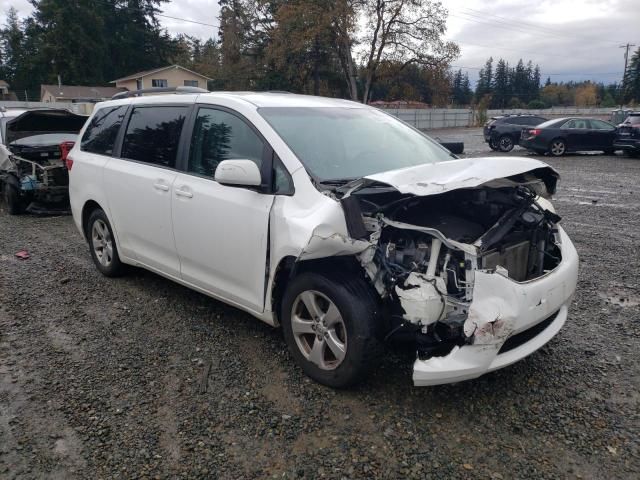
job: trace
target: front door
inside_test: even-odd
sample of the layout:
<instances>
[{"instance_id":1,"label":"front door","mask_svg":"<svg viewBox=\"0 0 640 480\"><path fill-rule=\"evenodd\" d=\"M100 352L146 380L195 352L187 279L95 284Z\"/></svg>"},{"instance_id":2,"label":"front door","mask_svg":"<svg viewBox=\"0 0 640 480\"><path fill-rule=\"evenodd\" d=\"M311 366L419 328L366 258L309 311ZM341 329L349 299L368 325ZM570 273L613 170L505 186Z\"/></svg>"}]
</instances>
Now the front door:
<instances>
[{"instance_id":1,"label":"front door","mask_svg":"<svg viewBox=\"0 0 640 480\"><path fill-rule=\"evenodd\" d=\"M196 114L187 164L186 172L178 173L172 192L172 212L175 242L181 265L181 272L183 280L233 302L256 311L263 311L267 256L269 237L269 215L274 198L272 194L261 193L259 189L220 185L214 179L215 169L222 160L233 159L253 160L261 168L268 150L267 145L246 121L230 111L201 106Z\"/></svg>"},{"instance_id":2,"label":"front door","mask_svg":"<svg viewBox=\"0 0 640 480\"><path fill-rule=\"evenodd\" d=\"M147 266L176 277L180 276L180 267L173 237L171 211L172 190L177 174L175 168L182 129L189 107L181 106L146 106L133 108L124 136L120 158L111 158L104 168L104 183L109 201L109 208L114 226L118 235L123 255L137 260Z\"/></svg>"},{"instance_id":3,"label":"front door","mask_svg":"<svg viewBox=\"0 0 640 480\"><path fill-rule=\"evenodd\" d=\"M571 151L586 151L594 149L593 138L590 134L590 124L588 119L570 119L563 127L563 131L566 131L567 145L567 149Z\"/></svg>"}]
</instances>

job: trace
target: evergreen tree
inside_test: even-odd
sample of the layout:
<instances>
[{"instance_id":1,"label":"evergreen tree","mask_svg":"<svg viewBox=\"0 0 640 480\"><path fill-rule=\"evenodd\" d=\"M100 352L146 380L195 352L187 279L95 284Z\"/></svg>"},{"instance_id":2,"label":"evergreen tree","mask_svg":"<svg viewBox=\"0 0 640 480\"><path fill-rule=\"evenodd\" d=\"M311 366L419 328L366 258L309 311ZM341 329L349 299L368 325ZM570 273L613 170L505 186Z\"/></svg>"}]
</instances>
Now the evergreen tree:
<instances>
[{"instance_id":1,"label":"evergreen tree","mask_svg":"<svg viewBox=\"0 0 640 480\"><path fill-rule=\"evenodd\" d=\"M629 102L640 103L640 48L638 48L632 56L628 65L624 78L624 90L623 97L625 102Z\"/></svg>"},{"instance_id":2,"label":"evergreen tree","mask_svg":"<svg viewBox=\"0 0 640 480\"><path fill-rule=\"evenodd\" d=\"M496 65L496 68L492 86L493 88L493 93L491 105L495 108L506 108L511 97L510 92L510 70L507 62L502 59L500 59Z\"/></svg>"},{"instance_id":3,"label":"evergreen tree","mask_svg":"<svg viewBox=\"0 0 640 480\"><path fill-rule=\"evenodd\" d=\"M493 79L493 59L494 58L490 57L485 64L485 66L480 70L479 74L479 78L476 86L475 97L475 101L478 102L486 95L491 93L492 89Z\"/></svg>"}]
</instances>

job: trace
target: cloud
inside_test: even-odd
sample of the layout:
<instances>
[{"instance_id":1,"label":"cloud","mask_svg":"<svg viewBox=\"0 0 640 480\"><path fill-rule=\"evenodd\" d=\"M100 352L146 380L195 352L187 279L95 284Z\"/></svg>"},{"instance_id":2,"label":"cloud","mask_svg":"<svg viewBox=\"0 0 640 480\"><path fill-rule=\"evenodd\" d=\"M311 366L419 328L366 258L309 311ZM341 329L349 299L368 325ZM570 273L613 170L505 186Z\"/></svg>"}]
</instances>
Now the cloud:
<instances>
[{"instance_id":1,"label":"cloud","mask_svg":"<svg viewBox=\"0 0 640 480\"><path fill-rule=\"evenodd\" d=\"M640 0L546 0L534 2L523 2L519 0L450 0L443 3L450 13L447 37L460 43L462 55L454 64L467 67L481 67L488 57L503 58L513 65L521 58L540 64L544 79L548 75L555 81L582 80L589 79L608 83L621 80L624 63L623 52L618 46L637 37L637 24L640 17ZM477 79L477 70L469 69L471 79Z\"/></svg>"}]
</instances>

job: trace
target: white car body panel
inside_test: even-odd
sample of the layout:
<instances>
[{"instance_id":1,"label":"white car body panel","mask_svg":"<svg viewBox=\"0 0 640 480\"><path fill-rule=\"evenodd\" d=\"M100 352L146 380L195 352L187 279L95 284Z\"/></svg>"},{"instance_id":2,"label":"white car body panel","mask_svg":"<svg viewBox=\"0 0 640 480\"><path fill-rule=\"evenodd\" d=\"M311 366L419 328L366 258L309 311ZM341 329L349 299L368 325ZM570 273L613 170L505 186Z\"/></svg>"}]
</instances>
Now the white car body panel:
<instances>
[{"instance_id":1,"label":"white car body panel","mask_svg":"<svg viewBox=\"0 0 640 480\"><path fill-rule=\"evenodd\" d=\"M413 378L415 386L427 386L471 379L509 365L529 355L547 343L560 329L566 321L569 304L576 287L578 274L578 258L576 250L564 230L560 229L563 261L556 269L535 280L519 283L500 274L480 271L475 272L474 295L464 327L467 335L474 336L474 344L454 348L448 355L424 360L417 359L414 364ZM499 354L499 350L510 336L521 332L549 318L553 314L554 320L542 334L507 352Z\"/></svg>"},{"instance_id":2,"label":"white car body panel","mask_svg":"<svg viewBox=\"0 0 640 480\"><path fill-rule=\"evenodd\" d=\"M100 105L190 103L210 104L235 110L255 126L277 154L292 178L296 193L290 196L261 194L241 187L224 186L213 180L144 164L81 152L79 141L69 155L76 160L70 174L71 207L76 225L83 234L82 211L88 201L94 201L104 209L111 223L122 261L147 268L189 287L242 309L273 326L279 324L271 303L278 266L287 258L298 262L341 255L355 255L366 268L373 241L350 238L343 208L335 198L318 190L300 161L287 145L257 111L261 106L337 106L351 108L370 108L354 102L286 94L212 93L197 95L165 95L115 100ZM448 355L414 362L414 385L432 385L474 378L523 358L542 346L559 331L566 319L568 306L576 286L578 261L575 249L564 232L560 229L562 262L556 269L533 281L518 283L495 272L476 270L473 301L464 330L477 339L473 344L454 348ZM379 182L392 186L402 193L423 196L486 185L504 186L515 184L505 178L549 166L532 158L461 159L380 173L364 177L364 182ZM554 320L542 334L505 353L497 354L507 338L548 318L552 312L557 312ZM477 253L477 245L457 244L468 256ZM551 211L551 203L541 198L539 203ZM155 188L158 183L168 186L168 190Z\"/></svg>"},{"instance_id":3,"label":"white car body panel","mask_svg":"<svg viewBox=\"0 0 640 480\"><path fill-rule=\"evenodd\" d=\"M262 311L264 304L265 267L267 250L269 217L274 196L261 194L250 190L222 185L210 179L179 173L173 187L172 206L173 232L183 280L256 311ZM189 197L178 192L188 192Z\"/></svg>"},{"instance_id":4,"label":"white car body panel","mask_svg":"<svg viewBox=\"0 0 640 480\"><path fill-rule=\"evenodd\" d=\"M400 192L420 196L439 194L449 191L466 188L476 188L494 181L531 171L540 168L550 168L546 164L538 160L520 157L488 157L484 158L469 158L452 160L448 162L443 162L423 165L390 171L364 177L366 179L387 184L394 187ZM501 181L505 186L508 182Z\"/></svg>"},{"instance_id":5,"label":"white car body panel","mask_svg":"<svg viewBox=\"0 0 640 480\"><path fill-rule=\"evenodd\" d=\"M173 193L173 185L177 176L177 172L132 161L112 158L103 167L103 188L106 193L113 228L119 232L120 248L124 255L146 265L165 272L173 276L180 276L180 265L174 239L171 213Z\"/></svg>"}]
</instances>

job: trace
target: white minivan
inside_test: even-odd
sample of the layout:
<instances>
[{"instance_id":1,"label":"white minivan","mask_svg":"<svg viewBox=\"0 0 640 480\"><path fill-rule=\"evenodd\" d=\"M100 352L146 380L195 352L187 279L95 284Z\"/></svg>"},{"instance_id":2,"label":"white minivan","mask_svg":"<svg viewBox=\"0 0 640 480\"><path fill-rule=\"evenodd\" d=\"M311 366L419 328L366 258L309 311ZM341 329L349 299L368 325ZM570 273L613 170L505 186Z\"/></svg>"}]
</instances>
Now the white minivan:
<instances>
[{"instance_id":1,"label":"white minivan","mask_svg":"<svg viewBox=\"0 0 640 480\"><path fill-rule=\"evenodd\" d=\"M549 200L556 187L558 173L541 161L524 157L459 159L418 130L377 109L349 101L283 93L192 93L182 90L173 94L142 96L138 93L98 104L68 158L71 203L75 224L88 242L97 269L108 277L120 276L128 265L143 267L241 309L274 326L281 326L292 356L310 377L328 386L344 387L362 379L380 356L382 342L410 342L417 352L413 370L414 385L433 385L471 379L524 358L548 342L563 327L577 280L578 256Z\"/></svg>"}]
</instances>

